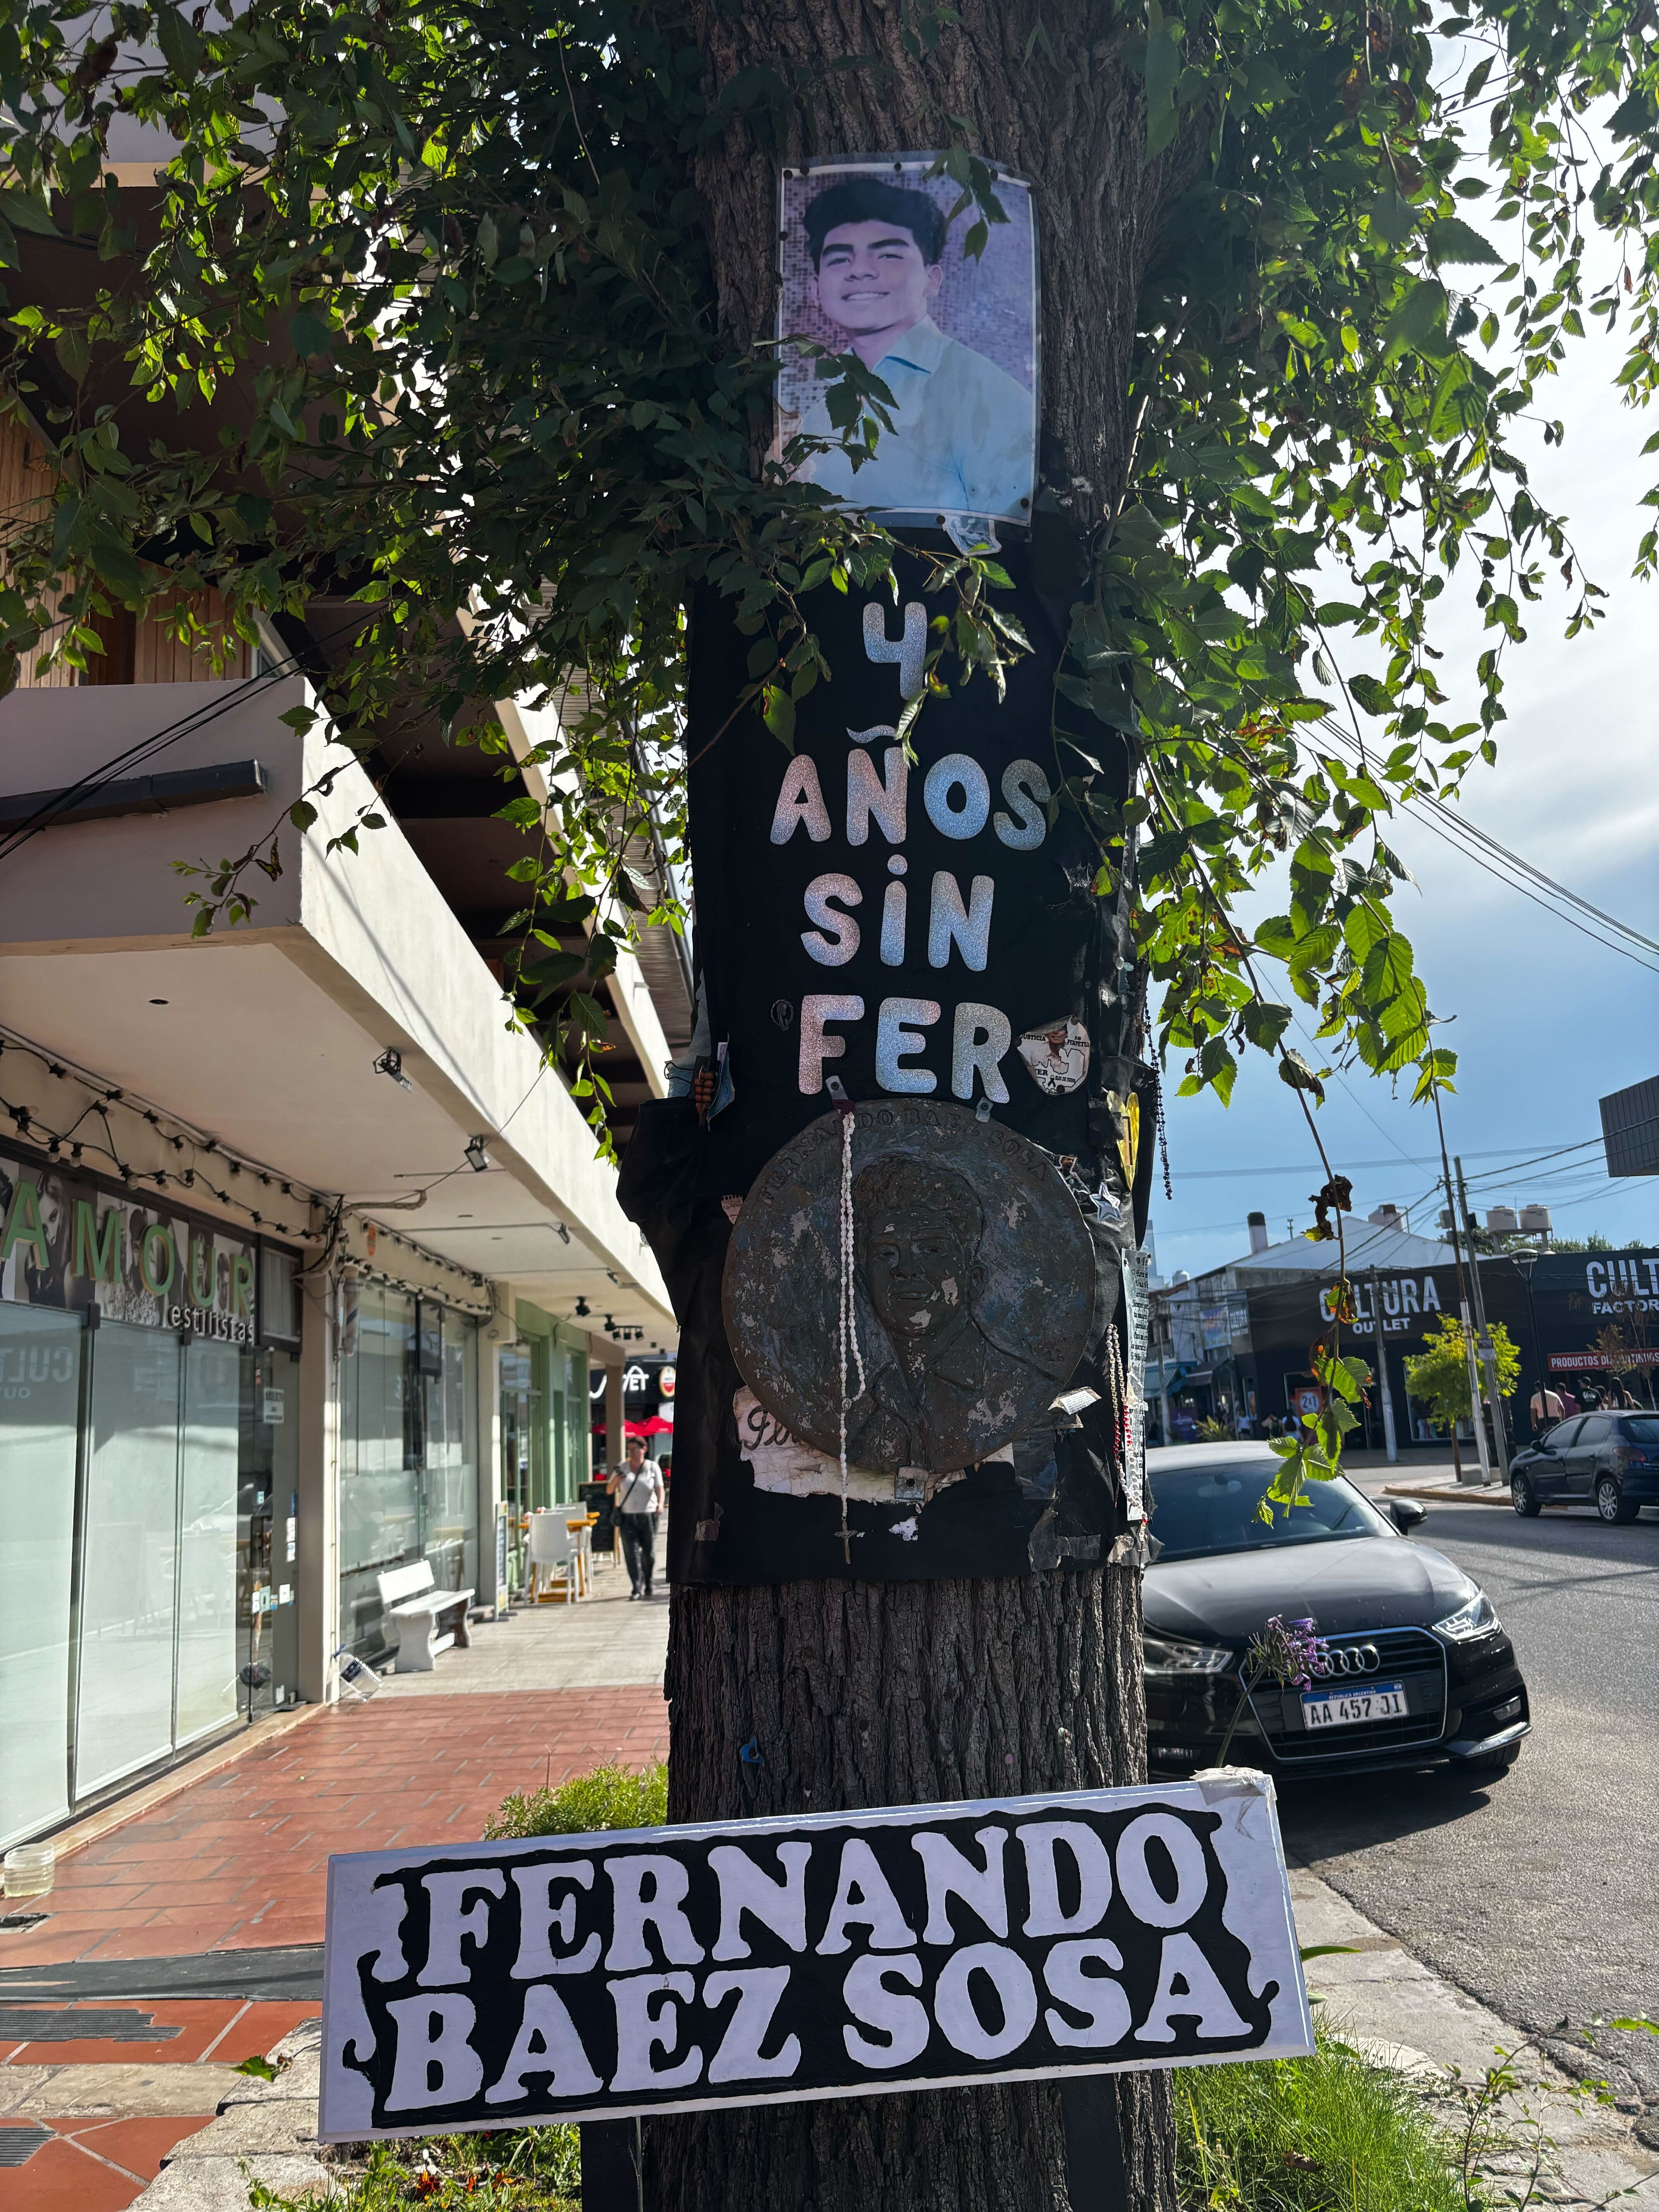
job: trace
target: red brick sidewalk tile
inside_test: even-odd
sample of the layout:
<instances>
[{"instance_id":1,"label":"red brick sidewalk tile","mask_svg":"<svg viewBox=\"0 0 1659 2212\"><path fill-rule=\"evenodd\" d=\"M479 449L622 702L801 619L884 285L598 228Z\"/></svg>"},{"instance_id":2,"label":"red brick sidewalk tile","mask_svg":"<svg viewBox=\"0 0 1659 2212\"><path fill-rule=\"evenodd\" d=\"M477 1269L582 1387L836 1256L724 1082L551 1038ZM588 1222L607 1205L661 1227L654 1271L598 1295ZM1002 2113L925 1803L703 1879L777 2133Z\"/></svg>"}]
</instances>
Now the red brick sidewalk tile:
<instances>
[{"instance_id":1,"label":"red brick sidewalk tile","mask_svg":"<svg viewBox=\"0 0 1659 2212\"><path fill-rule=\"evenodd\" d=\"M127 2118L115 2121L69 2118L57 2118L48 2123L60 2136L72 2140L78 2148L139 2178L143 2186L160 2174L162 2160L177 2145L207 2125L214 2116L210 2112L204 2116Z\"/></svg>"},{"instance_id":2,"label":"red brick sidewalk tile","mask_svg":"<svg viewBox=\"0 0 1659 2212\"><path fill-rule=\"evenodd\" d=\"M613 1758L637 1769L666 1755L667 1714L659 1690L643 1686L412 1699L320 1711L294 1731L226 1766L63 1861L43 1925L0 1940L0 1966L37 1966L82 1958L133 1959L320 1942L326 1864L330 1853L475 1838L506 1796L559 1782Z\"/></svg>"}]
</instances>

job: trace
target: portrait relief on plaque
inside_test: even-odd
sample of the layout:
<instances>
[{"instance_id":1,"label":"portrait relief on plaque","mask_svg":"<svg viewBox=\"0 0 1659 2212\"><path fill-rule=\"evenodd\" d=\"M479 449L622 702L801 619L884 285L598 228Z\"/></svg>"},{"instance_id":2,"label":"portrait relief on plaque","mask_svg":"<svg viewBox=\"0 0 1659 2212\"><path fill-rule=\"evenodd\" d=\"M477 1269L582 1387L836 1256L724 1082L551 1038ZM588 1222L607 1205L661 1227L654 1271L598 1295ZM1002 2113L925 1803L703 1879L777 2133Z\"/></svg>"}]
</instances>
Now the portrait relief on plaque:
<instances>
[{"instance_id":1,"label":"portrait relief on plaque","mask_svg":"<svg viewBox=\"0 0 1659 2212\"><path fill-rule=\"evenodd\" d=\"M1074 1371L1094 1317L1095 1252L1077 1202L1053 1162L1024 1138L951 1105L895 1101L868 1104L856 1112L851 1147L851 1240L843 1240L841 1117L824 1115L779 1152L749 1195L729 1243L722 1303L732 1352L753 1396L790 1436L839 1461L842 1391L839 1331L843 1270L850 1273L857 1346L847 1387L846 1448L849 1465L880 1474L933 1476L987 1461L1018 1437L1055 1425L1054 1401Z\"/></svg>"},{"instance_id":2,"label":"portrait relief on plaque","mask_svg":"<svg viewBox=\"0 0 1659 2212\"><path fill-rule=\"evenodd\" d=\"M854 508L937 523L966 518L1029 526L1035 484L1038 367L1036 233L1029 185L1002 170L994 171L996 204L1005 221L981 222L981 211L949 177L930 177L930 155L851 157L784 172L781 180L779 361L775 458L787 459L792 440L811 441L793 471ZM855 355L881 382L890 401L872 456L855 467L830 410L835 357Z\"/></svg>"}]
</instances>

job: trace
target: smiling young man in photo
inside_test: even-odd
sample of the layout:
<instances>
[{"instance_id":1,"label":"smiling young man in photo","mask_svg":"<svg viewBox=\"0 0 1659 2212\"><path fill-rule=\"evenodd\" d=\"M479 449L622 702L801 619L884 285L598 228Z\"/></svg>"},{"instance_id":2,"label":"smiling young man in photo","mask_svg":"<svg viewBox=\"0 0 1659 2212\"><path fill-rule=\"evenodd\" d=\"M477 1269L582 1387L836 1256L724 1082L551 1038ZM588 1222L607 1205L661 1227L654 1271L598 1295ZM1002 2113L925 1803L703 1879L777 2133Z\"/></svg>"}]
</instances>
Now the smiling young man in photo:
<instances>
[{"instance_id":1,"label":"smiling young man in photo","mask_svg":"<svg viewBox=\"0 0 1659 2212\"><path fill-rule=\"evenodd\" d=\"M817 306L892 395L891 430L881 430L873 456L855 471L847 453L831 450L809 458L797 473L848 503L875 513L968 514L1020 520L1029 518L1033 465L1033 398L1024 386L985 356L941 331L931 315L942 286L946 225L941 208L927 194L868 177L833 184L810 203L805 217ZM822 384L801 417L800 430L816 437L836 438Z\"/></svg>"}]
</instances>

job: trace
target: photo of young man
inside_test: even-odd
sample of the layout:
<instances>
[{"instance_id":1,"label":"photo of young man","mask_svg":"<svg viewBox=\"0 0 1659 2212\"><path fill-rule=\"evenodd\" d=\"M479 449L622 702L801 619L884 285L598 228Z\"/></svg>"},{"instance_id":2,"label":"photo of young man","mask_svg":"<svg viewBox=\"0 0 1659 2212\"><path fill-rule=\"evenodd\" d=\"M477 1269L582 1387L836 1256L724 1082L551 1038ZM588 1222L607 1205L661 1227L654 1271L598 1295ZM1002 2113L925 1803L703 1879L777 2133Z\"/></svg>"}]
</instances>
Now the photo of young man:
<instances>
[{"instance_id":1,"label":"photo of young man","mask_svg":"<svg viewBox=\"0 0 1659 2212\"><path fill-rule=\"evenodd\" d=\"M850 505L867 511L923 517L965 515L1028 521L1033 483L1034 392L986 352L948 331L935 317L946 283L947 221L939 201L926 191L863 173L812 189L800 222L810 261L804 300L791 300L787 273L782 319L785 336L799 333L802 306L816 309L829 343L838 351L855 353L891 393L891 428L880 430L873 456L855 469L846 451L826 450L807 457L796 473ZM1000 302L1002 322L1017 322L1019 349L1029 362L1035 351L1035 303L1028 252L1024 264L1009 256L1021 297ZM806 391L795 427L807 436L836 441L823 379ZM1029 223L1029 206L1015 203Z\"/></svg>"}]
</instances>

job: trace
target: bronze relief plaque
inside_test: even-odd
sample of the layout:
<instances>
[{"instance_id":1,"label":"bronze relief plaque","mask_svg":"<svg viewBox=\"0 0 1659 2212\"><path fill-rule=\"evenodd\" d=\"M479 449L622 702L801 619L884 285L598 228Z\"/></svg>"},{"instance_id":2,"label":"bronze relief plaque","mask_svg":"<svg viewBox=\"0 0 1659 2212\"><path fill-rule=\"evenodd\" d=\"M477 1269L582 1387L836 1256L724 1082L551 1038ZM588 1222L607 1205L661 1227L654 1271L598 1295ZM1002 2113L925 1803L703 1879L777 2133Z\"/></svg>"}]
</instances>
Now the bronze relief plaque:
<instances>
[{"instance_id":1,"label":"bronze relief plaque","mask_svg":"<svg viewBox=\"0 0 1659 2212\"><path fill-rule=\"evenodd\" d=\"M1048 1408L1074 1372L1093 1322L1096 1258L1074 1196L1049 1157L1022 1136L954 1104L884 1099L856 1108L853 1142L854 1285L864 1387L848 1355L848 1462L884 1473L957 1470L988 1458L1017 1437L1055 1425ZM750 1188L730 1241L721 1286L724 1322L736 1364L762 1406L791 1433L830 1455L839 1455L842 1115L830 1112L777 1152Z\"/></svg>"}]
</instances>

